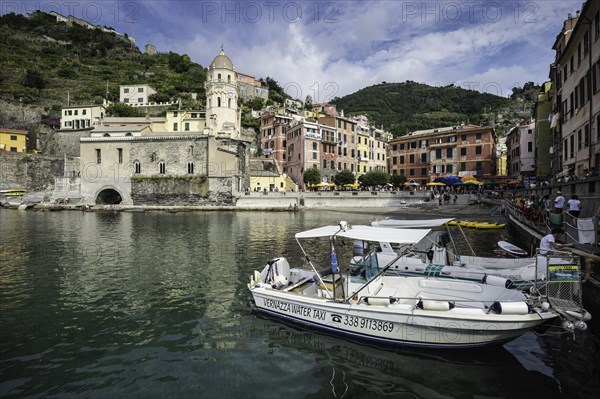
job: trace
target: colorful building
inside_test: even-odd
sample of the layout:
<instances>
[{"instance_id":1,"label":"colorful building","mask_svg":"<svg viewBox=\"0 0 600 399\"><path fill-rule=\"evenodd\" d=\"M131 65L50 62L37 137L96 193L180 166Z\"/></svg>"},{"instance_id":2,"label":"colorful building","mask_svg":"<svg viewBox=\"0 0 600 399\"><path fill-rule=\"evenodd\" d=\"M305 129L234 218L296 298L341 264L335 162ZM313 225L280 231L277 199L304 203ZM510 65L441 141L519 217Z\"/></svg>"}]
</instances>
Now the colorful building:
<instances>
[{"instance_id":1,"label":"colorful building","mask_svg":"<svg viewBox=\"0 0 600 399\"><path fill-rule=\"evenodd\" d=\"M25 153L27 150L27 137L28 131L24 130L9 129L5 128L0 128L0 150L4 151Z\"/></svg>"},{"instance_id":2,"label":"colorful building","mask_svg":"<svg viewBox=\"0 0 600 399\"><path fill-rule=\"evenodd\" d=\"M550 148L551 149L553 142L553 138L551 130L551 119L553 119L552 110L552 98L555 94L552 82L548 81L543 84L534 107L535 127L535 172L536 176L549 179L552 175Z\"/></svg>"},{"instance_id":3,"label":"colorful building","mask_svg":"<svg viewBox=\"0 0 600 399\"><path fill-rule=\"evenodd\" d=\"M462 125L414 132L390 141L389 145L391 149L388 161L390 173L405 175L408 179L424 185L438 177L450 175L466 176L470 175L479 176L496 174L496 142L493 128L489 126L482 127L469 125Z\"/></svg>"},{"instance_id":4,"label":"colorful building","mask_svg":"<svg viewBox=\"0 0 600 399\"><path fill-rule=\"evenodd\" d=\"M150 102L149 100L150 96L157 93L152 87L146 84L141 84L139 85L120 85L120 97L119 101L126 104L131 105L146 105Z\"/></svg>"},{"instance_id":5,"label":"colorful building","mask_svg":"<svg viewBox=\"0 0 600 399\"><path fill-rule=\"evenodd\" d=\"M294 124L288 129L286 134L287 148L286 165L284 169L287 173L301 188L306 189L303 178L304 171L310 168L320 168L321 162L321 145L322 139L320 126L317 122L299 121Z\"/></svg>"},{"instance_id":6,"label":"colorful building","mask_svg":"<svg viewBox=\"0 0 600 399\"><path fill-rule=\"evenodd\" d=\"M531 177L536 175L535 168L535 120L528 120L511 129L506 138L507 154L507 171L509 176L516 177Z\"/></svg>"},{"instance_id":7,"label":"colorful building","mask_svg":"<svg viewBox=\"0 0 600 399\"><path fill-rule=\"evenodd\" d=\"M259 143L263 157L274 159L281 163L285 163L287 159L287 149L286 134L293 121L295 120L293 114L284 111L286 109L269 110L262 113L260 120L260 128L259 132L260 138Z\"/></svg>"},{"instance_id":8,"label":"colorful building","mask_svg":"<svg viewBox=\"0 0 600 399\"><path fill-rule=\"evenodd\" d=\"M76 106L62 107L61 113L60 130L77 130L92 129L100 124L106 113L106 109L104 105L80 105Z\"/></svg>"},{"instance_id":9,"label":"colorful building","mask_svg":"<svg viewBox=\"0 0 600 399\"><path fill-rule=\"evenodd\" d=\"M552 168L556 178L573 175L583 177L593 170L600 171L600 5L600 1L586 1L575 16L569 15L552 48L556 51L555 61L551 68L551 72L556 88L556 106L560 113L559 126L554 130L556 134L552 150Z\"/></svg>"}]
</instances>

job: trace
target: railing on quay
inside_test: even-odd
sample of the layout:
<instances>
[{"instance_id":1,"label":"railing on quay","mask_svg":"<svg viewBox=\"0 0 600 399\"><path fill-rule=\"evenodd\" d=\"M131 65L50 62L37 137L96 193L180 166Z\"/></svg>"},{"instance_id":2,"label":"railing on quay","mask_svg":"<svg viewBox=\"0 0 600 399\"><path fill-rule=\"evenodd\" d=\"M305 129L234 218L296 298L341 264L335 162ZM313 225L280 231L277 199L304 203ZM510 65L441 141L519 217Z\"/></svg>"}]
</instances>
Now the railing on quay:
<instances>
[{"instance_id":1,"label":"railing on quay","mask_svg":"<svg viewBox=\"0 0 600 399\"><path fill-rule=\"evenodd\" d=\"M598 241L600 237L599 217L595 215L591 217L583 218L575 217L566 212L559 213L555 213L547 209L537 210L532 207L527 207L524 205L518 205L506 199L503 204L506 213L520 223L539 233L542 236L548 234L556 227L561 227L565 232L565 243L574 244L577 248L587 252L594 253L599 249Z\"/></svg>"}]
</instances>

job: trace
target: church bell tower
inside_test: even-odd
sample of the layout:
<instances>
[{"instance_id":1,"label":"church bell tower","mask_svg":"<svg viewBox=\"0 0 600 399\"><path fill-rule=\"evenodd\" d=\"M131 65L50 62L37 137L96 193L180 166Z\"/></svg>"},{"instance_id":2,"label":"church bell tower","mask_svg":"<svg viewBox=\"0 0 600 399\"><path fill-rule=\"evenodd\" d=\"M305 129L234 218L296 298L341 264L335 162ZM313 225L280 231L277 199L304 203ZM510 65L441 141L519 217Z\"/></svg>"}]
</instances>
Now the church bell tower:
<instances>
[{"instance_id":1,"label":"church bell tower","mask_svg":"<svg viewBox=\"0 0 600 399\"><path fill-rule=\"evenodd\" d=\"M205 86L206 92L206 125L211 136L227 136L231 138L239 138L241 134L241 112L238 107L238 95L237 78L232 61L225 54L222 47L220 54L213 60L208 69Z\"/></svg>"}]
</instances>

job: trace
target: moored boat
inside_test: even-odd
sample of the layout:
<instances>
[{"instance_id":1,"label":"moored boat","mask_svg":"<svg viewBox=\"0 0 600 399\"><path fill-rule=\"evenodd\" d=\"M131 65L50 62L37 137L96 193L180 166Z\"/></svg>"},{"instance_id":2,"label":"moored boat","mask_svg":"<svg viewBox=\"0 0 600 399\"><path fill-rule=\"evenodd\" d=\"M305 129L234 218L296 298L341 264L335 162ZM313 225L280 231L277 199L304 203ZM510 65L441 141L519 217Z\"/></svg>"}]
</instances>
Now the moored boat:
<instances>
[{"instance_id":1,"label":"moored boat","mask_svg":"<svg viewBox=\"0 0 600 399\"><path fill-rule=\"evenodd\" d=\"M393 260L380 268L377 255L365 254L359 267L343 266L339 269L335 247L345 239L413 246L431 232L427 229L390 229L366 226L351 226L343 222L338 226L330 226L298 233L295 238L306 255L300 239L325 239L331 242L331 267L321 272L309 259L310 269L291 268L286 258L278 258L269 262L261 272L254 272L249 285L257 310L277 317L345 336L387 344L426 347L461 348L502 344L516 338L534 327L559 316L558 310L553 307L548 296L529 294L493 285L423 276L419 277L386 276L389 267L407 253L401 253Z\"/></svg>"}]
</instances>

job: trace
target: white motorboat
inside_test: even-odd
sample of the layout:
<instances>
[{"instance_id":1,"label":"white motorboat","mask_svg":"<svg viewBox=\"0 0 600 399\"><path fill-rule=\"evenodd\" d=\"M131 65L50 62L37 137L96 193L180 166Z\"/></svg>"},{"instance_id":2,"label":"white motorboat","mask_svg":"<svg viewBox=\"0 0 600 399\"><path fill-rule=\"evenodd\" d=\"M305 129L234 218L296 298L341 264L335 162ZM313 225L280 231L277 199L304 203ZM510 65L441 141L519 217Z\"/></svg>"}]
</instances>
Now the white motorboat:
<instances>
[{"instance_id":1,"label":"white motorboat","mask_svg":"<svg viewBox=\"0 0 600 399\"><path fill-rule=\"evenodd\" d=\"M441 231L433 231L420 242L413 245L409 249L403 248L395 248L387 242L380 242L377 256L381 258L378 264L385 264L395 256L399 249L406 251L406 255L402 257L391 266L388 273L417 276L424 275L435 277L454 278L487 283L522 289L528 288L537 281L544 281L547 275L545 266L548 262L546 258L538 256L523 258L512 258L480 257L469 255L458 255L456 249L449 246L451 241L449 233ZM431 228L442 227L453 219L444 219L410 220L400 220L388 219L372 222L372 225L390 228L411 228L415 226ZM550 263L563 263L569 261L557 260ZM355 263L361 260L357 257L352 261Z\"/></svg>"},{"instance_id":2,"label":"white motorboat","mask_svg":"<svg viewBox=\"0 0 600 399\"><path fill-rule=\"evenodd\" d=\"M567 308L556 309L547 295L529 294L501 287L473 282L429 277L407 277L389 276L385 274L391 265L405 254L401 253L392 261L380 269L377 256L365 255L360 268L343 267L339 270L335 248L346 239L373 242L385 242L402 245L412 245L423 239L431 230L425 229L391 229L366 226L351 226L344 222L337 226L329 226L297 233L295 237L305 255L300 239L328 239L331 244L331 267L321 273L307 257L311 269L291 268L286 258L276 258L269 262L261 272L255 271L248 285L258 311L277 317L352 338L374 341L378 343L424 347L462 348L503 344L516 338L532 328L559 316L559 311L581 311L578 307L571 305Z\"/></svg>"}]
</instances>

